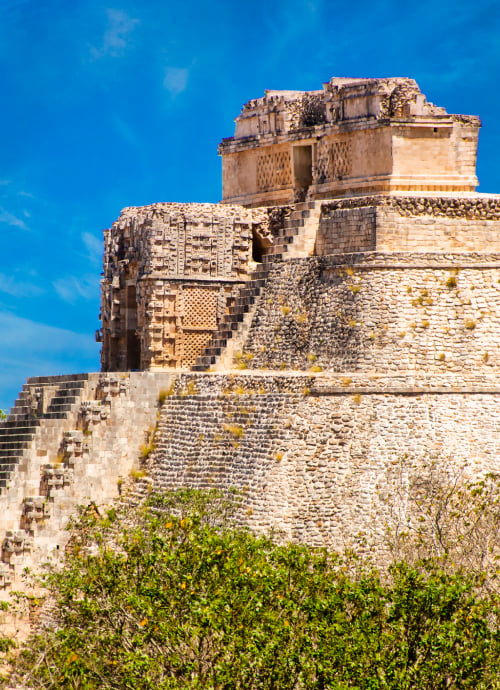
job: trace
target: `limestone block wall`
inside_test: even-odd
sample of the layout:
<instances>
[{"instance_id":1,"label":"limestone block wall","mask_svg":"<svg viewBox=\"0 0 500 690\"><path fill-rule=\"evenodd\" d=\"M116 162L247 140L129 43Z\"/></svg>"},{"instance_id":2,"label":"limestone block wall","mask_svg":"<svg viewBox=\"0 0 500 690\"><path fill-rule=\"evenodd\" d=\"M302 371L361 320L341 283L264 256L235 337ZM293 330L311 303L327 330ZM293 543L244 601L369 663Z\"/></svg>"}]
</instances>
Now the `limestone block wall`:
<instances>
[{"instance_id":1,"label":"limestone block wall","mask_svg":"<svg viewBox=\"0 0 500 690\"><path fill-rule=\"evenodd\" d=\"M500 433L500 389L496 377L445 374L435 377L353 375L348 383L342 375L278 373L244 373L229 375L206 374L178 376L175 393L163 403L157 436L157 449L151 459L151 471L157 490L185 486L241 490L244 502L240 519L257 531L278 530L284 538L341 548L364 536L382 550L386 526L396 514L405 519L405 494L409 481L425 476L433 462L438 461L444 471L471 479L499 469Z\"/></svg>"},{"instance_id":2,"label":"limestone block wall","mask_svg":"<svg viewBox=\"0 0 500 690\"><path fill-rule=\"evenodd\" d=\"M500 251L500 200L497 196L476 196L465 198L441 197L369 197L323 202L316 244L316 254L320 255L375 250L381 251L430 252L496 252Z\"/></svg>"},{"instance_id":3,"label":"limestone block wall","mask_svg":"<svg viewBox=\"0 0 500 690\"><path fill-rule=\"evenodd\" d=\"M405 370L437 373L453 372L494 371L500 366L500 254L383 254L374 252L283 261L272 266L264 291L260 296L238 360L240 365L253 369L306 369L321 367L324 371L351 372L394 372Z\"/></svg>"},{"instance_id":4,"label":"limestone block wall","mask_svg":"<svg viewBox=\"0 0 500 690\"><path fill-rule=\"evenodd\" d=\"M315 246L315 255L324 255L371 251L375 250L377 245L377 207L373 205L360 206L353 208L338 208L325 202L322 206Z\"/></svg>"}]
</instances>

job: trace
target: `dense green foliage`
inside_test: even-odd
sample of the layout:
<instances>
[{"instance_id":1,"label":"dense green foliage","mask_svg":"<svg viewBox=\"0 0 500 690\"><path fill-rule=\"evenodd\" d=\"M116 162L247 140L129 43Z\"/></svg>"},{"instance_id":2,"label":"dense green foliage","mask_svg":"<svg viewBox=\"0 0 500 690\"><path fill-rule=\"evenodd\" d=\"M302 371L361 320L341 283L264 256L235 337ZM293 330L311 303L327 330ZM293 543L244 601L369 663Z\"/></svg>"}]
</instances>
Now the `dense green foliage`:
<instances>
[{"instance_id":1,"label":"dense green foliage","mask_svg":"<svg viewBox=\"0 0 500 690\"><path fill-rule=\"evenodd\" d=\"M65 572L49 576L59 601L59 626L36 637L19 662L28 688L131 689L278 689L383 689L500 688L500 617L495 600L477 596L473 577L445 572L431 562L417 566L393 565L383 578L376 570L357 568L336 556L297 545L277 545L272 541L229 526L224 504L217 495L185 492L154 499L126 531L111 517L80 529L80 542L75 544Z\"/></svg>"}]
</instances>

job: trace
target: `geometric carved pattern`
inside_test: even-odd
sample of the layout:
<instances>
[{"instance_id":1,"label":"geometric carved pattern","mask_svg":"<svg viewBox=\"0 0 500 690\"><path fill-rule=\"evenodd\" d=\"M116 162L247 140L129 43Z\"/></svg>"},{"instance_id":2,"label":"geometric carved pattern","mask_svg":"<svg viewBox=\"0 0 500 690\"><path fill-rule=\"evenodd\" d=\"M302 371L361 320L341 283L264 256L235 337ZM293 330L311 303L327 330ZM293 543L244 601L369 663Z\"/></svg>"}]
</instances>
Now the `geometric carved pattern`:
<instances>
[{"instance_id":1,"label":"geometric carved pattern","mask_svg":"<svg viewBox=\"0 0 500 690\"><path fill-rule=\"evenodd\" d=\"M323 181L332 181L338 178L349 176L352 170L351 141L338 141L332 143L327 147L325 147L318 157L317 166L317 179Z\"/></svg>"},{"instance_id":2,"label":"geometric carved pattern","mask_svg":"<svg viewBox=\"0 0 500 690\"><path fill-rule=\"evenodd\" d=\"M282 151L259 155L257 159L257 185L258 191L264 191L291 184L291 171L290 152L286 150Z\"/></svg>"},{"instance_id":3,"label":"geometric carved pattern","mask_svg":"<svg viewBox=\"0 0 500 690\"><path fill-rule=\"evenodd\" d=\"M182 340L182 366L188 367L194 364L211 337L213 332L217 327L218 290L209 288L184 286L183 293L183 332L176 337Z\"/></svg>"},{"instance_id":4,"label":"geometric carved pattern","mask_svg":"<svg viewBox=\"0 0 500 690\"><path fill-rule=\"evenodd\" d=\"M224 306L226 289L231 290L233 283L243 282L248 275L251 250L252 231L267 227L267 214L230 205L161 203L139 208L128 208L106 233L102 303L103 334L102 367L104 371L122 371L132 369L177 368L183 365L184 351L191 362L207 342L207 334L215 332ZM37 412L41 401L33 399ZM191 353L193 346L199 351Z\"/></svg>"},{"instance_id":5,"label":"geometric carved pattern","mask_svg":"<svg viewBox=\"0 0 500 690\"><path fill-rule=\"evenodd\" d=\"M330 155L332 175L333 177L346 176L350 174L352 169L351 150L351 141L343 141L341 142L334 142L330 147Z\"/></svg>"},{"instance_id":6,"label":"geometric carved pattern","mask_svg":"<svg viewBox=\"0 0 500 690\"><path fill-rule=\"evenodd\" d=\"M200 356L203 349L211 339L213 331L194 331L190 332L184 332L183 342L184 350L182 361L183 367L189 367L196 363L196 358Z\"/></svg>"},{"instance_id":7,"label":"geometric carved pattern","mask_svg":"<svg viewBox=\"0 0 500 690\"><path fill-rule=\"evenodd\" d=\"M184 294L183 326L204 329L217 329L217 303L218 291L209 288L191 287L185 287L183 292Z\"/></svg>"}]
</instances>

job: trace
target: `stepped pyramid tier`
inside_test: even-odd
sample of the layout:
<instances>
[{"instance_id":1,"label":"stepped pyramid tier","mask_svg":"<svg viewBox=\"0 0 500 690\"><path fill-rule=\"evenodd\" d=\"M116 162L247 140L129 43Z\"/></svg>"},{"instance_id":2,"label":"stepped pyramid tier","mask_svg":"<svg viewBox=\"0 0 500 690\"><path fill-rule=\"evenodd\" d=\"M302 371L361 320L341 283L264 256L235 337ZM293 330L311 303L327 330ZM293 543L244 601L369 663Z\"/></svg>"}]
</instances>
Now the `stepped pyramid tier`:
<instances>
[{"instance_id":1,"label":"stepped pyramid tier","mask_svg":"<svg viewBox=\"0 0 500 690\"><path fill-rule=\"evenodd\" d=\"M248 101L237 118L234 137L223 139L219 147L223 163L223 199L225 203L259 206L289 203L296 201L372 194L465 194L474 192L478 183L475 172L477 144L480 122L479 117L447 114L446 109L429 104L414 80L405 78L371 79L333 78L317 91L266 91L265 96Z\"/></svg>"},{"instance_id":2,"label":"stepped pyramid tier","mask_svg":"<svg viewBox=\"0 0 500 690\"><path fill-rule=\"evenodd\" d=\"M32 593L39 586L25 577L27 569L36 574L48 561L55 565L62 563L70 535L67 529L70 518L78 516L78 508L92 502L99 506L113 504L125 489L131 469L138 464L140 446L151 442L150 435L156 419L159 390L171 386L173 375L166 373L135 372L118 374L95 373L29 378L5 421L0 422L0 600L5 600L11 590ZM29 629L28 617L13 615L0 620L0 631L24 635Z\"/></svg>"},{"instance_id":3,"label":"stepped pyramid tier","mask_svg":"<svg viewBox=\"0 0 500 690\"><path fill-rule=\"evenodd\" d=\"M406 528L413 519L407 499L414 483L424 484L436 467L441 476L471 480L499 470L500 340L500 196L476 194L476 151L480 120L475 116L452 115L428 102L412 79L333 79L316 92L268 91L264 97L247 102L236 122L235 134L220 144L223 168L223 199L221 205L156 205L142 209L126 209L106 236L103 296L103 368L180 369L160 411L155 450L147 461L154 488L161 490L186 486L244 490L247 510L243 519L256 530L278 529L286 538L339 548L360 539L382 546L387 525L397 517ZM231 267L215 257L222 247L232 259ZM227 207L234 232L220 218Z\"/></svg>"}]
</instances>

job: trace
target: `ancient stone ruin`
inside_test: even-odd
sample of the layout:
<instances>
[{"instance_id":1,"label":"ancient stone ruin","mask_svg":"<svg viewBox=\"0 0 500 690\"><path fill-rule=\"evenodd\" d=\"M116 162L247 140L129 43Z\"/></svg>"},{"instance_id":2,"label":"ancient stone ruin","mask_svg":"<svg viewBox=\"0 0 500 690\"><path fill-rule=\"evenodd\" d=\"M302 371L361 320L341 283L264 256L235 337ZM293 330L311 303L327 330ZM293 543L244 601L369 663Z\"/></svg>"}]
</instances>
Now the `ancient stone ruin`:
<instances>
[{"instance_id":1,"label":"ancient stone ruin","mask_svg":"<svg viewBox=\"0 0 500 690\"><path fill-rule=\"evenodd\" d=\"M105 234L104 277L102 283L102 316L103 327L102 370L107 371L142 369L189 368L207 344L229 306L233 303L251 271L253 242L265 242L269 232L267 211L252 211L239 207L217 205L160 203L148 207L124 209L118 221Z\"/></svg>"},{"instance_id":2,"label":"ancient stone ruin","mask_svg":"<svg viewBox=\"0 0 500 690\"><path fill-rule=\"evenodd\" d=\"M267 91L264 97L248 101L236 121L235 136L222 140L219 149L223 162L223 198L225 203L237 203L247 206L267 206L300 201L376 194L407 193L442 193L474 192L478 182L475 173L477 141L480 122L478 117L446 114L445 109L429 104L413 79L357 79L333 78L319 91L308 92L286 91Z\"/></svg>"},{"instance_id":3,"label":"ancient stone ruin","mask_svg":"<svg viewBox=\"0 0 500 690\"><path fill-rule=\"evenodd\" d=\"M101 313L102 373L29 379L7 421L0 425L2 560L0 586L4 592L23 587L22 570L62 556L68 540L64 527L78 504L94 501L97 506L117 500L124 487L167 489L181 486L238 488L246 498L242 520L256 530L277 529L283 537L338 548L357 542L379 548L393 516L406 525L413 519L405 498L413 482L424 481L432 467L470 480L500 469L500 196L477 194L475 168L479 118L452 114L429 103L411 79L332 79L316 92L269 91L244 105L233 137L222 140L223 198L221 204L161 204L125 209L105 235Z\"/></svg>"},{"instance_id":4,"label":"ancient stone ruin","mask_svg":"<svg viewBox=\"0 0 500 690\"><path fill-rule=\"evenodd\" d=\"M500 251L497 229L500 207L497 197L476 195L476 157L479 117L449 114L428 102L412 79L344 79L332 78L320 92L267 91L265 97L247 102L236 122L235 136L223 140L219 148L223 164L223 202L219 204L156 204L141 208L127 208L105 236L104 276L102 283L102 365L103 371L177 369L213 364L213 356L220 356L235 325L228 315L242 316L241 301L270 268L283 259L371 252L406 252L424 253ZM209 359L196 361L201 354Z\"/></svg>"}]
</instances>

